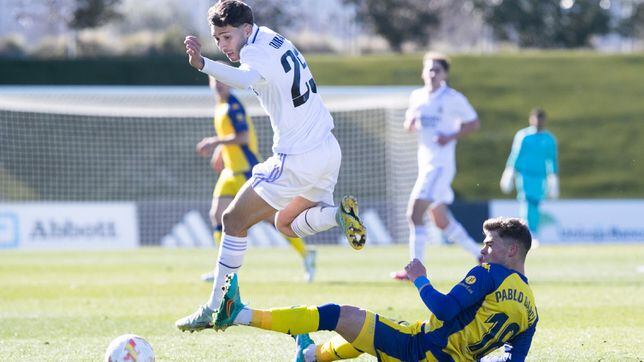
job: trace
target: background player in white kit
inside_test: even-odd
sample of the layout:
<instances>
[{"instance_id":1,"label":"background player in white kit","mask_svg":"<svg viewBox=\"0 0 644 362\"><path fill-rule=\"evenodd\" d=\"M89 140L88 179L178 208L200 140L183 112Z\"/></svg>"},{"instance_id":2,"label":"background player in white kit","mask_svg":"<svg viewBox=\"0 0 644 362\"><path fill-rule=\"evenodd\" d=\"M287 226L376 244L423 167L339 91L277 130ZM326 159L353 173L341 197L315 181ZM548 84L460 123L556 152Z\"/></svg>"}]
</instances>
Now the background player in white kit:
<instances>
[{"instance_id":1,"label":"background player in white kit","mask_svg":"<svg viewBox=\"0 0 644 362\"><path fill-rule=\"evenodd\" d=\"M191 66L235 88L250 88L257 96L269 116L274 134L273 143L273 156L253 168L253 175L237 194L222 216L223 232L212 291L209 301L192 314L177 321L175 326L184 331L196 331L211 327L213 311L219 307L223 294L222 288L227 274L237 272L241 266L247 247L247 229L278 211L275 217L275 227L285 235L304 237L338 226L342 227L351 246L361 250L366 240L366 231L358 217L357 201L349 196L342 199L340 207L334 207L333 192L340 168L341 152L339 145L332 133L333 120L317 92L317 87L305 60L291 42L268 28L255 26L251 8L239 0L225 0L217 3L209 9L208 16L212 35L219 49L232 61L242 63L238 69L202 57L200 42L193 36L187 36L184 42Z\"/></svg>"},{"instance_id":2,"label":"background player in white kit","mask_svg":"<svg viewBox=\"0 0 644 362\"><path fill-rule=\"evenodd\" d=\"M429 209L431 219L449 240L459 244L477 258L480 258L480 246L470 237L462 226L450 213L447 206L453 202L454 196L451 184L456 172L455 157L455 148L458 139L478 129L480 125L477 114L466 98L459 92L449 87L446 82L449 70L449 61L444 55L430 52L424 55L422 76L425 86L412 92L410 99L410 105L406 113L404 126L407 131L418 131L418 177L411 194L407 214L410 227L410 260L417 259L424 260L425 244L429 236L428 230L424 223L425 212ZM402 280L408 279L405 270L392 272L392 278Z\"/></svg>"}]
</instances>

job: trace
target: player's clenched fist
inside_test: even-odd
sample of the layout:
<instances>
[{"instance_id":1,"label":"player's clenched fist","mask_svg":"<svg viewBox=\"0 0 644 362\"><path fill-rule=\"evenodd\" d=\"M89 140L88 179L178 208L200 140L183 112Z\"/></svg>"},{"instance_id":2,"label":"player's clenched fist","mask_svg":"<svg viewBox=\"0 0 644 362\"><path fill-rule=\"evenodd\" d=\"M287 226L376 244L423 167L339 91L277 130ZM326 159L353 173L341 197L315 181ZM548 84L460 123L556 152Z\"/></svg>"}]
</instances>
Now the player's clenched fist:
<instances>
[{"instance_id":1,"label":"player's clenched fist","mask_svg":"<svg viewBox=\"0 0 644 362\"><path fill-rule=\"evenodd\" d=\"M412 281L412 282L416 279L421 276L426 276L426 269L425 267L420 260L416 259L413 259L410 263L405 266L405 270L410 281Z\"/></svg>"},{"instance_id":2,"label":"player's clenched fist","mask_svg":"<svg viewBox=\"0 0 644 362\"><path fill-rule=\"evenodd\" d=\"M189 57L189 64L200 71L204 65L204 61L201 55L201 45L198 40L195 36L190 35L185 37L184 43L186 47L186 52Z\"/></svg>"}]
</instances>

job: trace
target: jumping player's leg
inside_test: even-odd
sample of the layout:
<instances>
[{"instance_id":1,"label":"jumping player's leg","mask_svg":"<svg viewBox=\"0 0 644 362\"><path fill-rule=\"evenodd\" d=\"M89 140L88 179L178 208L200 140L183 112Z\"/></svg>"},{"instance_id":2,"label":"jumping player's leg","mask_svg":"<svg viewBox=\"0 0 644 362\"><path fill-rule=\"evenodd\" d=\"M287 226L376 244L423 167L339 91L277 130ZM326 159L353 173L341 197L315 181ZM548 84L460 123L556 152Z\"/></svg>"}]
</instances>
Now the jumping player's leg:
<instances>
[{"instance_id":1,"label":"jumping player's leg","mask_svg":"<svg viewBox=\"0 0 644 362\"><path fill-rule=\"evenodd\" d=\"M225 211L222 217L223 228L222 241L220 245L218 259L214 272L214 279L212 291L208 302L191 315L177 321L175 326L184 331L197 331L212 326L212 313L218 308L224 293L222 289L227 274L236 272L241 268L247 247L247 232L248 228L273 214L277 211L253 191L249 181L245 184Z\"/></svg>"},{"instance_id":2,"label":"jumping player's leg","mask_svg":"<svg viewBox=\"0 0 644 362\"><path fill-rule=\"evenodd\" d=\"M213 228L213 233L214 245L218 248L221 242L222 230L222 216L224 211L233 200L235 196L247 180L246 175L234 174L231 170L224 169L220 174L214 189L212 202L209 214L210 221ZM214 273L212 271L201 275L201 279L206 282L212 282L214 279Z\"/></svg>"},{"instance_id":3,"label":"jumping player's leg","mask_svg":"<svg viewBox=\"0 0 644 362\"><path fill-rule=\"evenodd\" d=\"M297 236L294 237L286 235L282 233L283 236L301 257L305 271L305 278L308 282L312 282L315 274L315 267L316 251L308 248L304 239ZM275 224L276 215L272 215L272 216L264 220L266 222L272 225L277 228Z\"/></svg>"},{"instance_id":4,"label":"jumping player's leg","mask_svg":"<svg viewBox=\"0 0 644 362\"><path fill-rule=\"evenodd\" d=\"M218 307L223 295L221 288L223 286L225 275L236 272L241 267L247 247L247 232L250 227L259 222L274 214L276 210L274 209L254 192L248 181L242 188L228 207L222 216L223 231L222 240L219 251L218 264L215 270L215 280L210 298L208 303L211 309Z\"/></svg>"},{"instance_id":5,"label":"jumping player's leg","mask_svg":"<svg viewBox=\"0 0 644 362\"><path fill-rule=\"evenodd\" d=\"M284 235L303 237L314 235L320 232L339 226L343 229L351 246L355 249L359 250L364 246L366 239L366 229L362 224L358 216L358 208L357 201L352 196L344 196L339 207L331 206L325 203L311 201L301 196L297 196L284 210L280 211L276 217L276 226Z\"/></svg>"},{"instance_id":6,"label":"jumping player's leg","mask_svg":"<svg viewBox=\"0 0 644 362\"><path fill-rule=\"evenodd\" d=\"M213 191L213 197L211 207L209 212L209 216L213 230L213 237L215 241L215 245L218 246L221 240L222 226L222 216L224 211L232 201L238 192L247 180L244 175L235 175L231 170L224 169L220 175Z\"/></svg>"},{"instance_id":7,"label":"jumping player's leg","mask_svg":"<svg viewBox=\"0 0 644 362\"><path fill-rule=\"evenodd\" d=\"M289 237L299 237L310 236L334 227L338 225L336 218L338 208L333 206L319 205L319 202L311 201L303 197L299 196L293 199L285 208L277 213L275 223L278 230Z\"/></svg>"},{"instance_id":8,"label":"jumping player's leg","mask_svg":"<svg viewBox=\"0 0 644 362\"><path fill-rule=\"evenodd\" d=\"M282 164L284 171L277 180L262 183L258 183L258 187L268 190L275 190L285 196L285 191L293 192L287 203L283 204L276 218L276 227L283 233L289 236L307 237L339 225L343 229L351 246L357 249L361 249L366 241L366 231L358 216L358 207L356 199L350 196L343 197L338 208L333 206L334 202L333 192L338 178L341 160L341 152L338 141L330 134L327 139L316 148L303 154L289 155L284 159ZM269 170L263 170L266 175Z\"/></svg>"},{"instance_id":9,"label":"jumping player's leg","mask_svg":"<svg viewBox=\"0 0 644 362\"><path fill-rule=\"evenodd\" d=\"M219 197L213 196L211 207L209 211L209 217L211 224L213 228L213 239L215 247L219 247L221 242L222 230L222 226L221 221L223 212L233 200L234 196L227 196ZM201 275L201 279L206 282L212 282L214 279L214 274L211 270L211 272L205 273Z\"/></svg>"}]
</instances>

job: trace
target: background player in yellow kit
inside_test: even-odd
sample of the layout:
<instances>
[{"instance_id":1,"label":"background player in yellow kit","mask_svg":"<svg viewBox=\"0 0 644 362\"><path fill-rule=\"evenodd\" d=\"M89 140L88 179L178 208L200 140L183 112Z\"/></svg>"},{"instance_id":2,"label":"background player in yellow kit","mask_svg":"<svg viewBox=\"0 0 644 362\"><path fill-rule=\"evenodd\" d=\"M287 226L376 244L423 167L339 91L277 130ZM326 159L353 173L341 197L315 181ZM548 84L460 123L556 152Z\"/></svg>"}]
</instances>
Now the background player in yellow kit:
<instances>
[{"instance_id":1,"label":"background player in yellow kit","mask_svg":"<svg viewBox=\"0 0 644 362\"><path fill-rule=\"evenodd\" d=\"M214 230L213 235L217 245L220 243L222 230L222 215L239 190L250 177L252 169L261 159L258 148L258 143L253 124L243 105L230 91L230 87L210 76L209 84L215 96L216 103L214 121L213 119L216 136L203 138L196 146L197 153L204 157L211 157L211 164L215 172L220 174L213 192L212 204L209 214L210 220ZM316 251L308 249L303 239L296 237L285 237L289 242L303 258L306 280L312 282L315 271L315 261ZM213 282L213 272L202 274L202 279L209 282ZM266 221L273 224L272 218Z\"/></svg>"},{"instance_id":2,"label":"background player in yellow kit","mask_svg":"<svg viewBox=\"0 0 644 362\"><path fill-rule=\"evenodd\" d=\"M264 310L250 309L241 302L236 274L230 274L226 293L216 315L214 329L222 330L232 325L244 325L296 335L298 348L296 361L324 361L354 358L365 352L378 357L378 361L470 361L474 360L493 361L523 361L527 356L538 320L535 300L524 271L525 258L531 246L531 236L527 225L518 218L494 218L486 221L483 226L485 238L481 253L483 264L476 266L447 294L442 294L431 285L424 266L418 259L412 260L405 268L409 278L418 289L421 299L432 313L427 321L418 321L412 324L390 319L354 306L332 304ZM335 330L339 335L322 345L316 346L307 334L319 330ZM505 344L504 356L483 357Z\"/></svg>"}]
</instances>

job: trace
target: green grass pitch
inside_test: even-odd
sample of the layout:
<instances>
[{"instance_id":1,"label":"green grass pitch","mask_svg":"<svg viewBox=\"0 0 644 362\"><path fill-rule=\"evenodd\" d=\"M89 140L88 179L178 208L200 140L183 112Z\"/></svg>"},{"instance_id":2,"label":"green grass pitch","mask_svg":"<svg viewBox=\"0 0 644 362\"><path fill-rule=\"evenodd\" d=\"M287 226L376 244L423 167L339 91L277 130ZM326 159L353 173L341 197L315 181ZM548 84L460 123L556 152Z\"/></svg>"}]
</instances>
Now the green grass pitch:
<instances>
[{"instance_id":1,"label":"green grass pitch","mask_svg":"<svg viewBox=\"0 0 644 362\"><path fill-rule=\"evenodd\" d=\"M115 336L127 333L140 334L153 345L158 361L287 361L293 357L294 343L289 336L236 326L221 334L210 330L192 334L178 332L173 324L176 319L190 313L209 296L210 286L198 280L201 273L209 270L215 258L215 250L179 250L146 248L132 251L50 252L0 251L0 361L100 361L107 346ZM644 358L644 273L638 271L644 264L644 244L615 245L546 246L533 251L527 264L527 274L534 291L541 321L528 359L535 361L640 361ZM390 317L408 320L425 319L428 313L411 284L390 281L387 273L403 266L407 255L406 245L391 247L368 247L360 252L340 247L320 247L318 254L318 274L316 282L310 285L303 282L301 264L294 251L286 249L253 249L249 251L240 278L242 298L253 306L260 308L332 302L358 305ZM427 263L430 278L440 291L447 292L473 264L471 258L458 247L428 247ZM330 332L319 332L312 335L317 342L328 339ZM360 360L375 360L364 355Z\"/></svg>"}]
</instances>

